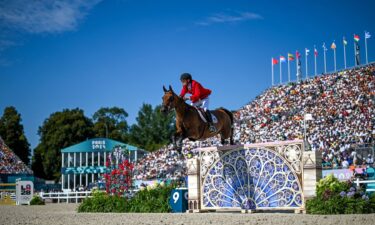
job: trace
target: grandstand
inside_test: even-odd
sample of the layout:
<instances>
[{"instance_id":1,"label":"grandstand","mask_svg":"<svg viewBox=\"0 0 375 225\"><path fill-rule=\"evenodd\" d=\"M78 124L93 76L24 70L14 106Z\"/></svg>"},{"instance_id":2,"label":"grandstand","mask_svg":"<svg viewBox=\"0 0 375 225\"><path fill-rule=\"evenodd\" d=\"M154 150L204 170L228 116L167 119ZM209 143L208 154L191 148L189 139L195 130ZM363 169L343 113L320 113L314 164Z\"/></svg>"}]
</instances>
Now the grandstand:
<instances>
[{"instance_id":1,"label":"grandstand","mask_svg":"<svg viewBox=\"0 0 375 225\"><path fill-rule=\"evenodd\" d=\"M364 66L353 68L334 73L317 76L298 83L294 82L269 88L262 93L253 100L235 112L235 143L240 144L257 143L283 140L304 139L304 115L312 114L313 120L306 122L306 140L311 151L321 151L323 158L323 165L327 168L347 168L351 165L357 165L366 164L373 165L374 161L375 111L375 62ZM171 145L155 152L140 160L136 166L134 178L139 179L171 178L176 179L185 176L185 165L173 150ZM202 142L195 142L185 141L183 151L185 155L193 156L197 153L191 150L195 148L216 145L220 145L220 139L212 138Z\"/></svg>"},{"instance_id":2,"label":"grandstand","mask_svg":"<svg viewBox=\"0 0 375 225\"><path fill-rule=\"evenodd\" d=\"M6 145L1 137L0 138L0 175L5 174L5 175L16 174L33 174L33 172L16 154Z\"/></svg>"}]
</instances>

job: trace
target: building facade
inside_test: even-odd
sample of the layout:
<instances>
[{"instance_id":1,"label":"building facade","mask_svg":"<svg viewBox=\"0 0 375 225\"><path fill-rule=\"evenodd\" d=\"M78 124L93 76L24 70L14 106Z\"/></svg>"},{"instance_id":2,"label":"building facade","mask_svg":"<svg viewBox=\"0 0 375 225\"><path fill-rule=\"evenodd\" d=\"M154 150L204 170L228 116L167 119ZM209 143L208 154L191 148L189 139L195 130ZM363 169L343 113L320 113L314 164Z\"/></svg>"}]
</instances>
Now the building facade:
<instances>
[{"instance_id":1,"label":"building facade","mask_svg":"<svg viewBox=\"0 0 375 225\"><path fill-rule=\"evenodd\" d=\"M115 146L121 146L130 152L130 156L129 157L130 161L135 162L138 157L142 157L145 153L145 151L133 146L110 139L104 138L94 138L63 149L61 151L62 156L61 169L61 181L63 190L76 190L77 187L82 186L87 187L98 182L98 181L107 170L106 163L108 156Z\"/></svg>"}]
</instances>

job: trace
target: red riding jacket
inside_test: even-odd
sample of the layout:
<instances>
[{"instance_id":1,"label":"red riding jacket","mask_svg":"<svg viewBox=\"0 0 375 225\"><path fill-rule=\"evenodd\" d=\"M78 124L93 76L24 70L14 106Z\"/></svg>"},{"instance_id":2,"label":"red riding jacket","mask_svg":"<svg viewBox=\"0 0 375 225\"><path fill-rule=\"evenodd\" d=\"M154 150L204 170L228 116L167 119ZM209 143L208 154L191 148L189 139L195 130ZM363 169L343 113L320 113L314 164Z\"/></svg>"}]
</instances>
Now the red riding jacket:
<instances>
[{"instance_id":1,"label":"red riding jacket","mask_svg":"<svg viewBox=\"0 0 375 225\"><path fill-rule=\"evenodd\" d=\"M191 94L190 99L193 103L206 98L213 92L209 89L204 88L200 83L194 80L192 80L193 81L189 84L187 85L184 85L181 91L180 96L183 97L188 93Z\"/></svg>"}]
</instances>

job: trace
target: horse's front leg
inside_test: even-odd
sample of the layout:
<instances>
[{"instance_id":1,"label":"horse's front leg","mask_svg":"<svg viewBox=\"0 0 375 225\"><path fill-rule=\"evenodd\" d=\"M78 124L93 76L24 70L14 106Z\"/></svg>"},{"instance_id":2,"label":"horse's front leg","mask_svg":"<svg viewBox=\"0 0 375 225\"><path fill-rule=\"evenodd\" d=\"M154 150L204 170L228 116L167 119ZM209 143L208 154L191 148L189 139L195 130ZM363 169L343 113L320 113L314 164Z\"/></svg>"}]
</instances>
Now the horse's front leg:
<instances>
[{"instance_id":1,"label":"horse's front leg","mask_svg":"<svg viewBox=\"0 0 375 225\"><path fill-rule=\"evenodd\" d=\"M176 133L172 135L172 139L173 147L179 151L180 152L181 152L182 146L182 142L185 136L184 136L183 132L176 132Z\"/></svg>"}]
</instances>

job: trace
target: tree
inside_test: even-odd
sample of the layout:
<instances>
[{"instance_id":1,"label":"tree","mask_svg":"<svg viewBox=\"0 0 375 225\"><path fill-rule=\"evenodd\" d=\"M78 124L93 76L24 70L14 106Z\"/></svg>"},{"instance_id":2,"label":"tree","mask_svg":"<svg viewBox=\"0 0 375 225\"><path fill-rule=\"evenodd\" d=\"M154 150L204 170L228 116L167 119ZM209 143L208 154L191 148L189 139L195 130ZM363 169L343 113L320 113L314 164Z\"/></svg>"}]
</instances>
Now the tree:
<instances>
[{"instance_id":1,"label":"tree","mask_svg":"<svg viewBox=\"0 0 375 225\"><path fill-rule=\"evenodd\" d=\"M46 119L41 127L39 127L38 133L40 137L40 142L34 151L33 164L32 168L33 168L35 175L47 179L53 179L57 180L60 178L61 160L61 149L83 141L89 138L93 137L93 124L91 120L85 116L83 110L77 108L71 110L65 109L61 112L56 112L50 115L50 117Z\"/></svg>"},{"instance_id":2,"label":"tree","mask_svg":"<svg viewBox=\"0 0 375 225\"><path fill-rule=\"evenodd\" d=\"M0 119L0 135L9 148L13 150L13 151L24 163L28 165L30 161L29 159L30 155L30 145L24 133L24 128L21 122L22 122L21 115L17 111L15 107L11 106L5 108L3 115Z\"/></svg>"},{"instance_id":3,"label":"tree","mask_svg":"<svg viewBox=\"0 0 375 225\"><path fill-rule=\"evenodd\" d=\"M94 125L93 130L95 137L107 137L107 131L108 133L108 138L112 138L112 139L124 142L128 141L127 140L127 133L129 128L126 119L128 117L128 113L124 109L116 107L110 108L101 108L96 112L94 113L93 118Z\"/></svg>"},{"instance_id":4,"label":"tree","mask_svg":"<svg viewBox=\"0 0 375 225\"><path fill-rule=\"evenodd\" d=\"M158 149L164 145L170 143L170 138L175 129L174 120L174 114L165 115L160 112L160 106L156 106L154 110L150 104L143 104L138 114L137 120L137 124L132 125L129 136L130 143L146 150L151 151Z\"/></svg>"}]
</instances>

